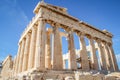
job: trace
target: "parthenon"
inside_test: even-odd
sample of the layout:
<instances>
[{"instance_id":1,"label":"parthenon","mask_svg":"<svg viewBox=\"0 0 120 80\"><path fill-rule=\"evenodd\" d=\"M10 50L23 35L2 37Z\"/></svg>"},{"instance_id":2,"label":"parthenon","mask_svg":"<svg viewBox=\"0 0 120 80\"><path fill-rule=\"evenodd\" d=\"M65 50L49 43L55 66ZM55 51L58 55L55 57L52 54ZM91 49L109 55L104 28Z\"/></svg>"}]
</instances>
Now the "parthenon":
<instances>
[{"instance_id":1,"label":"parthenon","mask_svg":"<svg viewBox=\"0 0 120 80\"><path fill-rule=\"evenodd\" d=\"M45 3L46 2L42 1L37 4L37 5L34 10L35 15L27 26L23 33L22 34L20 39L18 45L19 46L17 54L13 61L13 65L11 62L12 68L12 75L11 73L9 77L14 77L14 79L23 80L27 80L22 78L29 76L27 75L31 74L31 75L30 80L40 80L40 79L36 79L39 77L34 77L32 74L36 75L38 74L42 75L41 74L45 72L51 73L49 75L53 74L57 74L57 72L55 73L49 71L58 71L58 74L66 73L67 74L62 77L66 77L66 75L71 76L74 72L75 71L81 71L86 72L93 71L100 72L104 74L105 72L105 74L109 72L115 72L119 71L116 59L112 45L112 39L113 35L109 32L106 30L100 30L88 24L69 15L66 8L60 7ZM68 45L68 52L65 54L63 54L62 49L62 41L62 37L65 37L67 41ZM74 36L73 34L76 34L79 40L78 44L80 44L80 49L78 50L75 49ZM11 60L9 56L3 63L3 67L2 72L3 74L6 69L4 69L8 59L10 62ZM87 38L89 43L87 47L85 40L85 38ZM73 80L75 79L70 79L64 78L67 80ZM49 24L50 28L45 26ZM85 79L77 79L80 80L87 80ZM97 55L96 51L98 51L98 55ZM68 68L65 67L68 64ZM68 60L68 63L65 62ZM98 80L102 80L104 79L100 79ZM104 80L108 80L110 79L106 79ZM63 31L59 30L62 29ZM99 60L98 57L96 56L99 56ZM87 53L89 52L90 54ZM94 79L89 79L92 80Z\"/></svg>"}]
</instances>

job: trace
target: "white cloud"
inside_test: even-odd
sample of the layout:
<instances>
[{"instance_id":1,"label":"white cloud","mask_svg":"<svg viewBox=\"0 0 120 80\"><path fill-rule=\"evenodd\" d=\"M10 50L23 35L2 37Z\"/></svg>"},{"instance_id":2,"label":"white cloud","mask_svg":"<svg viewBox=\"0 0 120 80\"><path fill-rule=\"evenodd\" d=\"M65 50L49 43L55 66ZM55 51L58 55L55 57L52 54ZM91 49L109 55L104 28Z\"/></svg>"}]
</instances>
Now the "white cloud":
<instances>
[{"instance_id":1,"label":"white cloud","mask_svg":"<svg viewBox=\"0 0 120 80\"><path fill-rule=\"evenodd\" d=\"M4 28L9 29L15 31L19 32L17 33L16 32L15 36L18 34L20 35L21 33L18 33L22 31L20 30L24 29L24 27L28 24L29 20L26 14L22 8L19 8L21 7L15 4L17 4L17 0L5 0L1 6L0 4L0 9L1 13L0 16L2 16L2 18L0 19L2 22L3 23L7 23L5 24L4 24ZM4 60L6 58L6 54L7 56L9 52L13 54L11 55L16 54L14 53L18 51L12 50L9 48L10 49L0 50L0 61ZM0 48L1 49L5 48L3 47L4 48ZM9 40L8 42L10 43ZM9 27L8 25L9 23Z\"/></svg>"}]
</instances>

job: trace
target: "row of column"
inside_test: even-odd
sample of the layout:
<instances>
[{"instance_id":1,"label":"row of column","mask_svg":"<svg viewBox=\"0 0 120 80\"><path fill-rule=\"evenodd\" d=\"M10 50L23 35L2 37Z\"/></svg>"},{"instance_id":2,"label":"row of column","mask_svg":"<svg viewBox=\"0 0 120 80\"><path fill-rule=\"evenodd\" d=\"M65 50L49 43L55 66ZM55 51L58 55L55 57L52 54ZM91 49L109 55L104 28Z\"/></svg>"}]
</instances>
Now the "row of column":
<instances>
[{"instance_id":1,"label":"row of column","mask_svg":"<svg viewBox=\"0 0 120 80\"><path fill-rule=\"evenodd\" d=\"M62 49L60 36L58 28L59 27L61 26L58 24L52 24L53 28L53 37L52 39L53 43L52 47L52 51L51 51L50 47L50 33L49 35L46 33L45 22L43 19L40 19L37 26L32 28L31 32L28 33L19 44L18 55L17 53L15 68L15 73L19 73L24 71L29 70L33 68L36 69L45 70L45 68L58 70L63 69L63 68ZM102 70L118 70L118 69L115 57L113 50L112 45L108 45L108 44L99 40L96 40L98 47L98 51L100 55L100 60L102 68ZM68 60L69 64L69 69L77 70L76 55L74 46L74 42L73 31L70 29L66 29L66 30L68 34L67 38L68 42L68 50L69 56ZM90 65L88 60L88 56L86 48L85 39L84 41L84 36L81 32L77 33L79 37L81 50L80 49L81 65L83 70L90 70ZM91 54L91 64L92 69L98 70L98 63L95 49L94 40L90 35L89 39ZM54 52L53 53L53 58L51 61L51 52ZM52 65L51 63L52 61Z\"/></svg>"},{"instance_id":2,"label":"row of column","mask_svg":"<svg viewBox=\"0 0 120 80\"><path fill-rule=\"evenodd\" d=\"M31 28L33 29L27 33L27 34L19 44L18 52L16 60L15 68L14 71L15 69L15 74L18 73L32 69L39 69L44 70L45 68L45 47L46 37L45 22L43 19L41 19L38 21L38 25Z\"/></svg>"},{"instance_id":3,"label":"row of column","mask_svg":"<svg viewBox=\"0 0 120 80\"><path fill-rule=\"evenodd\" d=\"M94 39L90 36L87 36L87 37L89 40L90 54L91 54L90 59L91 64L90 62L89 64L88 58L88 54L86 48L86 46L84 38L85 35L82 33L80 34L79 32L78 34L80 38L79 41L80 39L80 50L81 48L80 52L81 64L82 69L85 70L89 70L91 65L91 69L95 70L99 70L99 66L97 57L96 52ZM112 45L108 45L108 43L104 42L103 43L100 39L96 39L98 40L95 40L98 46L98 52L100 56L100 60L101 70L102 70L117 71L118 69L117 63L115 57L113 50Z\"/></svg>"},{"instance_id":4,"label":"row of column","mask_svg":"<svg viewBox=\"0 0 120 80\"><path fill-rule=\"evenodd\" d=\"M100 57L101 69L104 70L114 71L118 71L118 67L117 63L114 52L112 46L111 48L112 45L105 42L103 42L100 40L96 40L98 46L98 50Z\"/></svg>"},{"instance_id":5,"label":"row of column","mask_svg":"<svg viewBox=\"0 0 120 80\"><path fill-rule=\"evenodd\" d=\"M95 45L94 40L91 36L87 36L87 37L89 40L91 56L91 65L90 62L88 60L88 54L86 48L86 46L84 38L85 35L79 32L80 33L77 33L80 38L79 41L80 39L80 45L81 49L80 47L81 64L83 70L90 70L90 65L91 67L91 69L95 70L99 70L99 65L96 53ZM103 47L106 46L106 45L108 43L104 44L105 43L104 41L102 45L102 41L99 42L99 40L96 40L98 46L98 50L100 57L101 69L104 70L117 71L118 69L117 65L116 64L116 59L114 58L113 57L114 54L112 50L110 49L109 50L106 48L111 48L109 47L111 46ZM56 64L52 66L55 67L54 69L56 68L57 69L62 68L60 69L64 68L62 66L62 64L64 65L65 62L63 61L62 61L62 57L60 56L62 56L61 52L62 54L60 39L59 32L57 28L58 26L59 28L58 24L56 27L55 24L53 30L54 36L53 40L54 44L54 48L53 52L54 50L53 64ZM68 63L69 61L68 66L68 68L71 69L77 69L76 60L76 55L74 47L74 42L73 44L74 40L73 35L73 31L68 29L69 30L66 30L68 34L67 39L68 37L67 41L68 39ZM49 44L49 48L47 58L49 58L49 67L47 68L51 68L50 63L51 63L50 58L51 54L50 56L50 43L48 40ZM59 62L63 62L61 63L57 63L58 59L59 61ZM110 55L109 51L110 52L112 51L111 55ZM114 61L111 63L109 62ZM58 57L55 56L57 55ZM106 60L105 58L106 55ZM58 64L58 68L57 67ZM116 65L116 69L115 67ZM47 45L48 47L48 44Z\"/></svg>"}]
</instances>

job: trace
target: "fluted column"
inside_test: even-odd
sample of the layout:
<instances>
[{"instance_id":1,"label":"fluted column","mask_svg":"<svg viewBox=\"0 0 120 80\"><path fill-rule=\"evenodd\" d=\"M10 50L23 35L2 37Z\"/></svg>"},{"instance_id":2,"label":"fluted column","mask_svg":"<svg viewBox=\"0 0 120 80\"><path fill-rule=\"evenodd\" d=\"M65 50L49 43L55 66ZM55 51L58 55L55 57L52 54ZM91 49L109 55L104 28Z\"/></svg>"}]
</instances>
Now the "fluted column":
<instances>
[{"instance_id":1,"label":"fluted column","mask_svg":"<svg viewBox=\"0 0 120 80\"><path fill-rule=\"evenodd\" d=\"M25 47L23 60L22 71L26 71L27 69L29 56L28 58L29 55L30 45L30 35L32 34L28 33L27 32L26 38Z\"/></svg>"},{"instance_id":2,"label":"fluted column","mask_svg":"<svg viewBox=\"0 0 120 80\"><path fill-rule=\"evenodd\" d=\"M45 42L46 38L45 40L46 36L45 23L45 22L41 17L38 22L37 30L37 34L36 47L35 60L35 69L45 70L43 69L45 69Z\"/></svg>"},{"instance_id":3,"label":"fluted column","mask_svg":"<svg viewBox=\"0 0 120 80\"><path fill-rule=\"evenodd\" d=\"M21 43L19 43L19 46L17 56L16 55L17 58L16 63L18 64L15 64L15 73L18 73L19 65L20 58L21 48Z\"/></svg>"},{"instance_id":4,"label":"fluted column","mask_svg":"<svg viewBox=\"0 0 120 80\"><path fill-rule=\"evenodd\" d=\"M116 59L113 48L112 49L112 44L109 44L108 48L110 52L110 55L111 57L114 70L115 71L119 71Z\"/></svg>"},{"instance_id":5,"label":"fluted column","mask_svg":"<svg viewBox=\"0 0 120 80\"><path fill-rule=\"evenodd\" d=\"M99 39L97 40L96 40L98 48L98 51L100 58L101 69L103 70L107 70L106 64L105 57L103 49L101 42L101 40Z\"/></svg>"},{"instance_id":6,"label":"fluted column","mask_svg":"<svg viewBox=\"0 0 120 80\"><path fill-rule=\"evenodd\" d=\"M78 33L79 37L80 45L80 52L81 64L82 70L90 70L90 64L89 66L88 56L86 48L86 44L84 38L84 34L80 33Z\"/></svg>"},{"instance_id":7,"label":"fluted column","mask_svg":"<svg viewBox=\"0 0 120 80\"><path fill-rule=\"evenodd\" d=\"M91 65L92 69L97 70L99 70L98 61L97 57L96 52L95 46L93 38L89 36L88 39L89 39L89 43L91 55Z\"/></svg>"},{"instance_id":8,"label":"fluted column","mask_svg":"<svg viewBox=\"0 0 120 80\"><path fill-rule=\"evenodd\" d=\"M32 27L31 39L30 44L30 49L28 63L28 68L29 70L33 68L34 67L35 55L36 43L36 39L37 31L36 27Z\"/></svg>"},{"instance_id":9,"label":"fluted column","mask_svg":"<svg viewBox=\"0 0 120 80\"><path fill-rule=\"evenodd\" d=\"M103 42L103 45L106 58L106 65L108 70L113 71L113 67L112 62L110 55L110 53L108 49L108 44L105 42Z\"/></svg>"},{"instance_id":10,"label":"fluted column","mask_svg":"<svg viewBox=\"0 0 120 80\"><path fill-rule=\"evenodd\" d=\"M63 59L63 69L66 69L66 61L67 60Z\"/></svg>"},{"instance_id":11,"label":"fluted column","mask_svg":"<svg viewBox=\"0 0 120 80\"><path fill-rule=\"evenodd\" d=\"M52 68L56 70L60 70L63 69L63 63L62 50L61 41L59 31L57 27L59 27L58 23L57 25L56 23L53 28L53 64ZM58 63L58 61L59 61L59 62Z\"/></svg>"},{"instance_id":12,"label":"fluted column","mask_svg":"<svg viewBox=\"0 0 120 80\"><path fill-rule=\"evenodd\" d=\"M68 42L68 69L72 69L75 70L77 69L76 56L74 45L74 39L72 30L69 29L67 30L68 34L67 38Z\"/></svg>"},{"instance_id":13,"label":"fluted column","mask_svg":"<svg viewBox=\"0 0 120 80\"><path fill-rule=\"evenodd\" d=\"M45 61L45 66L47 69L51 69L51 50L50 46L51 48L50 43L50 33L48 31L47 33L46 40L47 38L46 44L46 48Z\"/></svg>"},{"instance_id":14,"label":"fluted column","mask_svg":"<svg viewBox=\"0 0 120 80\"><path fill-rule=\"evenodd\" d=\"M19 67L18 72L20 73L22 70L23 58L24 51L25 45L25 39L23 37L21 48L19 61Z\"/></svg>"}]
</instances>

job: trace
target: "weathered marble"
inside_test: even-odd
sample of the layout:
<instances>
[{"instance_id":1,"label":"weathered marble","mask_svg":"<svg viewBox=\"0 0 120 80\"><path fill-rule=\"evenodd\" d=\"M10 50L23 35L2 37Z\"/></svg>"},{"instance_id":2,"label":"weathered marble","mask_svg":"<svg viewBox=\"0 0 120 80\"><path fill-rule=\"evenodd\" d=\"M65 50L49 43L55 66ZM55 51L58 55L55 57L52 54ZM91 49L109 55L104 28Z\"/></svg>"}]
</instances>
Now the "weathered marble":
<instances>
[{"instance_id":1,"label":"weathered marble","mask_svg":"<svg viewBox=\"0 0 120 80\"><path fill-rule=\"evenodd\" d=\"M109 32L105 30L102 31L90 25L75 18L71 16L67 13L67 9L62 7L54 6L50 4L48 4L43 1L42 1L37 4L37 5L34 10L35 15L25 29L20 38L19 42L19 46L17 55L14 59L14 60L9 56L3 61L2 66L3 66L1 74L3 80L10 79L15 80L13 79L24 80L40 80L46 79L46 80L50 79L55 80L62 80L60 79L67 80L79 80L115 80L115 78L119 79L119 76L115 77L106 75L109 71L110 72L118 71L118 67L113 48L112 47L112 39L113 35ZM63 36L67 38L68 46L68 50L66 54L63 54L63 50L64 45L62 41ZM76 41L74 35L76 33L79 40L78 45L80 42L80 49L76 51L75 44ZM87 46L85 41L85 37L87 37L89 42L89 45ZM96 50L98 50L99 59L97 59ZM46 24L48 24L51 26L46 26ZM88 53L88 52L90 52L90 57ZM79 63L79 66L76 64ZM68 69L66 67L67 65ZM63 30L60 29L62 28ZM100 74L103 73L105 74Z\"/></svg>"}]
</instances>

